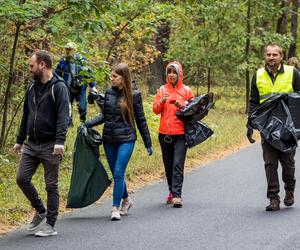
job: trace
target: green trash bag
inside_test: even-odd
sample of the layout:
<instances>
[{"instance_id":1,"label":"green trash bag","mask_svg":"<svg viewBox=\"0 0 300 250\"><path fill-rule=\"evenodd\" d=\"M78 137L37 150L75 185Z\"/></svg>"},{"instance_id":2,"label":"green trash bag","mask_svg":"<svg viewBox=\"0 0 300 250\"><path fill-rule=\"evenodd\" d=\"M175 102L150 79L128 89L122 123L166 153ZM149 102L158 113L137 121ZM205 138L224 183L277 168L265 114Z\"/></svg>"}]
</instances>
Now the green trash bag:
<instances>
[{"instance_id":1,"label":"green trash bag","mask_svg":"<svg viewBox=\"0 0 300 250\"><path fill-rule=\"evenodd\" d=\"M71 179L70 189L68 195L67 208L81 208L89 205L93 203L98 200L107 188L111 183L105 170L99 158L99 147L102 143L102 139L99 133L95 130L82 125L78 130L78 132L74 147L73 160L73 169Z\"/></svg>"}]
</instances>

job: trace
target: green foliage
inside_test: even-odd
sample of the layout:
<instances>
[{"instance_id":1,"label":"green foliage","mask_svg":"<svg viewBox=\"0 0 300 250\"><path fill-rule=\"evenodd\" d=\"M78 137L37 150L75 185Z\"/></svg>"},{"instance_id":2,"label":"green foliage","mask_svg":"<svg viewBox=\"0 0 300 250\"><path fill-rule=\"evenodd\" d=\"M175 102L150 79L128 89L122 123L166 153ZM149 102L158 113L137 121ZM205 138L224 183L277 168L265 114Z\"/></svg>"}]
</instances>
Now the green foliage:
<instances>
[{"instance_id":1,"label":"green foliage","mask_svg":"<svg viewBox=\"0 0 300 250\"><path fill-rule=\"evenodd\" d=\"M26 86L30 83L28 72L28 57L36 48L49 50L53 56L55 65L64 53L64 45L70 41L77 42L79 52L89 60L84 72L96 80L98 90L104 90L108 83L111 65L120 61L128 62L139 87L143 88L149 74L149 66L160 54L157 48L156 40L158 34L157 28L163 23L170 26L170 37L168 43L168 51L165 55L165 60L179 59L184 66L185 83L191 85L201 93L206 92L206 86L209 79L216 94L217 101L214 109L208 119L215 130L215 135L206 145L211 152L217 147L223 148L230 144L238 143L242 135L240 126L244 126L243 106L245 73L248 68L252 72L263 63L263 49L266 43L277 42L287 50L292 41L290 34L281 35L276 33L277 21L283 11L278 0L261 1L223 0L195 0L179 1L133 0L129 1L117 0L108 1L102 0L55 0L51 1L41 0L0 0L0 110L2 114L4 96L8 95L7 144L0 157L0 183L0 193L8 189L12 194L15 189L14 178L10 171L16 167L16 159L9 154L9 149L14 143L20 122L22 111L22 103ZM138 173L153 173L160 161L159 147L156 140L154 146L156 153L153 157L156 166L149 162L147 154L139 138L134 159L130 165L129 178L134 179ZM0 202L0 213L14 221L20 219L20 213L29 212L29 207L18 205L25 203L22 194L17 193L16 197L18 204L5 200ZM60 187L65 197L68 184L72 151L77 124L70 130L66 144L67 150L62 173L65 185ZM147 97L145 88L144 94L146 101L145 108L152 136L155 139L159 117L152 115L151 108L152 97ZM19 30L14 66L12 71L13 81L10 91L5 93L11 65L13 43L18 26ZM248 3L250 3L250 25L251 31L247 34L247 13ZM250 55L245 54L246 38L250 38ZM227 131L237 130L240 136L230 139L231 134ZM87 115L92 116L97 113L98 109L90 109ZM206 149L201 152L200 147L190 151L202 155ZM228 117L232 118L229 122Z\"/></svg>"},{"instance_id":2,"label":"green foliage","mask_svg":"<svg viewBox=\"0 0 300 250\"><path fill-rule=\"evenodd\" d=\"M279 44L286 48L288 48L292 41L290 35L281 35L276 33L277 20L280 13L280 9L277 1L251 1L251 34L246 34L246 22L247 6L244 1L233 0L219 1L206 0L202 1L188 1L188 3L177 4L174 15L179 18L172 18L172 27L171 38L169 44L169 50L166 56L166 60L179 59L185 67L187 78L192 82L200 81L203 85L207 77L207 69L210 68L214 71L213 78L213 83L218 83L226 76L227 79L236 84L244 85L244 74L246 67L253 71L262 61L262 49L267 43L274 42ZM250 65L246 63L245 51L246 37L249 35L251 39L251 52L249 60Z\"/></svg>"}]
</instances>

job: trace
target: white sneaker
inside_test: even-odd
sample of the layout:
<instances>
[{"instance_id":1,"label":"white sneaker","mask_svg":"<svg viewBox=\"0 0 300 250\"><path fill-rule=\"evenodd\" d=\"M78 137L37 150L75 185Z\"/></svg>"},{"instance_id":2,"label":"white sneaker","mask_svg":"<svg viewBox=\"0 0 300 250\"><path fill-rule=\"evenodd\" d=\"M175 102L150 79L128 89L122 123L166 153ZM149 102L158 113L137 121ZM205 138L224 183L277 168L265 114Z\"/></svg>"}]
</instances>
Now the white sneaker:
<instances>
[{"instance_id":1,"label":"white sneaker","mask_svg":"<svg viewBox=\"0 0 300 250\"><path fill-rule=\"evenodd\" d=\"M130 198L126 201L123 200L121 206L120 213L122 216L127 215L128 215L128 210L132 207L133 203L133 202Z\"/></svg>"},{"instance_id":2,"label":"white sneaker","mask_svg":"<svg viewBox=\"0 0 300 250\"><path fill-rule=\"evenodd\" d=\"M113 208L111 212L111 219L112 221L116 221L121 219L120 210L116 208Z\"/></svg>"}]
</instances>

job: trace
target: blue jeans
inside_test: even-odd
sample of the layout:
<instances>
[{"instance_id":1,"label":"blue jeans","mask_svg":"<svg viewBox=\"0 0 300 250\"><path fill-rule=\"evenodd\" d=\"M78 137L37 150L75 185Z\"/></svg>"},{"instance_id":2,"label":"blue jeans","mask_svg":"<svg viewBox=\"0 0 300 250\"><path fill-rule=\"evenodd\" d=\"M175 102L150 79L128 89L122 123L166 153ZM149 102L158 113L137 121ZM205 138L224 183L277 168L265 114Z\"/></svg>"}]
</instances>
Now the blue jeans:
<instances>
[{"instance_id":1,"label":"blue jeans","mask_svg":"<svg viewBox=\"0 0 300 250\"><path fill-rule=\"evenodd\" d=\"M78 109L80 117L81 122L84 122L86 119L87 107L86 96L86 92L81 92L77 94L70 93L70 97L71 106L74 101L74 98L78 104Z\"/></svg>"},{"instance_id":2,"label":"blue jeans","mask_svg":"<svg viewBox=\"0 0 300 250\"><path fill-rule=\"evenodd\" d=\"M112 144L104 143L104 148L108 163L113 176L114 181L113 196L113 206L119 207L122 199L127 199L128 195L127 189L125 181L125 172L129 161L134 150L135 142L130 142L118 144Z\"/></svg>"}]
</instances>

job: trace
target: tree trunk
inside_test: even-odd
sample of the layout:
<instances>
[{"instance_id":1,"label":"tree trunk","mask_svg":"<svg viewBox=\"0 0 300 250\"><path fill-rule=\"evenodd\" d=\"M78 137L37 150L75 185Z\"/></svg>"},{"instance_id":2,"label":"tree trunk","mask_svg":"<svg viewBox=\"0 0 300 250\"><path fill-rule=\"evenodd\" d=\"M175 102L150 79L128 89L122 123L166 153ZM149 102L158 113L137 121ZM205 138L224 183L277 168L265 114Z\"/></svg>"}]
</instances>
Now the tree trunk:
<instances>
[{"instance_id":1,"label":"tree trunk","mask_svg":"<svg viewBox=\"0 0 300 250\"><path fill-rule=\"evenodd\" d=\"M211 67L208 67L207 83L207 93L209 93L211 89L211 71L212 71Z\"/></svg>"},{"instance_id":2,"label":"tree trunk","mask_svg":"<svg viewBox=\"0 0 300 250\"><path fill-rule=\"evenodd\" d=\"M197 90L197 96L199 96L199 92L200 82L200 65L198 65L197 68L196 80Z\"/></svg>"},{"instance_id":3,"label":"tree trunk","mask_svg":"<svg viewBox=\"0 0 300 250\"><path fill-rule=\"evenodd\" d=\"M288 15L288 11L290 3L290 0L282 0L281 3L281 8L282 12L280 18L278 19L277 28L277 33L281 34L285 34L287 33Z\"/></svg>"},{"instance_id":4,"label":"tree trunk","mask_svg":"<svg viewBox=\"0 0 300 250\"><path fill-rule=\"evenodd\" d=\"M247 16L246 23L247 29L246 27L247 32L246 37L246 45L245 49L246 67L245 75L246 85L246 107L245 112L247 115L249 106L250 87L250 78L249 63L250 47L251 29L251 3L250 1L252 0L248 0L247 7Z\"/></svg>"},{"instance_id":5,"label":"tree trunk","mask_svg":"<svg viewBox=\"0 0 300 250\"><path fill-rule=\"evenodd\" d=\"M168 22L164 22L158 27L157 31L157 35L155 39L155 45L156 49L160 52L160 54L155 60L152 64L149 65L151 76L148 83L149 87L149 93L151 94L155 94L157 89L165 82L165 68L167 63L163 61L163 57L167 51L168 49L168 44L170 33L170 29L169 24Z\"/></svg>"},{"instance_id":6,"label":"tree trunk","mask_svg":"<svg viewBox=\"0 0 300 250\"><path fill-rule=\"evenodd\" d=\"M18 38L19 38L20 28L22 24L20 22L16 22L15 24L16 28L14 40L11 57L10 60L9 75L4 97L3 106L3 110L2 123L0 137L0 149L3 149L5 145L5 136L7 121L7 117L9 106L10 89L14 79L14 63L17 46ZM20 0L19 3L20 5L24 4L27 0Z\"/></svg>"},{"instance_id":7,"label":"tree trunk","mask_svg":"<svg viewBox=\"0 0 300 250\"><path fill-rule=\"evenodd\" d=\"M296 55L296 48L297 38L298 20L298 14L299 0L294 0L292 1L293 5L292 9L291 24L291 34L293 38L293 42L290 46L288 54L288 58L297 56Z\"/></svg>"},{"instance_id":8,"label":"tree trunk","mask_svg":"<svg viewBox=\"0 0 300 250\"><path fill-rule=\"evenodd\" d=\"M5 142L4 137L5 139L5 134L7 122L7 116L8 112L9 104L10 89L14 78L14 63L17 46L18 39L21 25L20 23L16 23L16 29L14 41L10 63L9 75L5 93L3 105L3 110L2 123L0 139L0 149L3 149L4 145L5 147Z\"/></svg>"}]
</instances>

